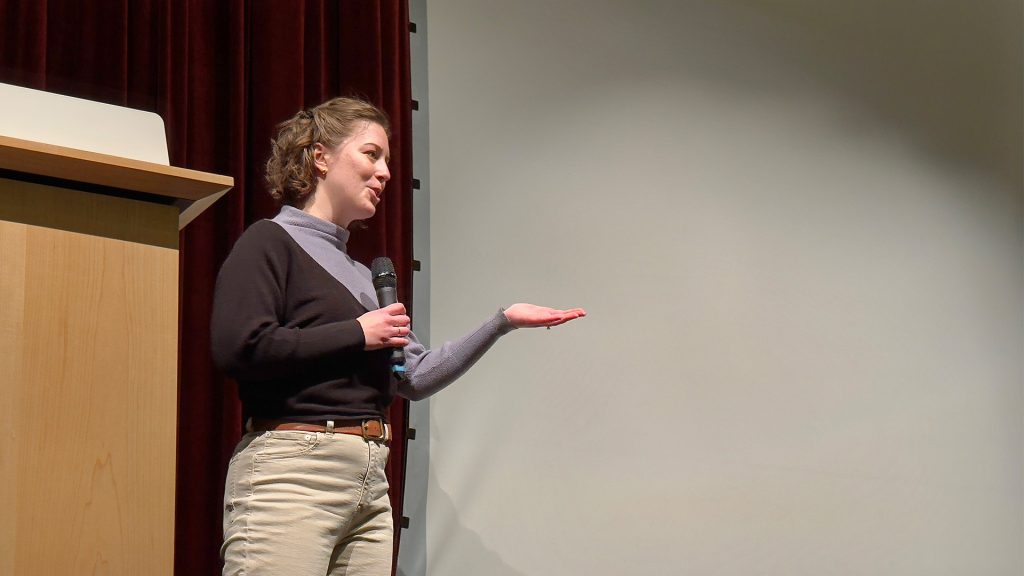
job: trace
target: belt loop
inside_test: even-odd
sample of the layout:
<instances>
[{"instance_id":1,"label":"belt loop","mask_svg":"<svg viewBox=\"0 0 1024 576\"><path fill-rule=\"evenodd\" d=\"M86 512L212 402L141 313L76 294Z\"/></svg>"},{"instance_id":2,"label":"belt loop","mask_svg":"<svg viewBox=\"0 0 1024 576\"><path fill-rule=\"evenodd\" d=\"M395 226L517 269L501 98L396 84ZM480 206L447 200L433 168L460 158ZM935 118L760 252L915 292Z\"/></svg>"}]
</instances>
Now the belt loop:
<instances>
[{"instance_id":1,"label":"belt loop","mask_svg":"<svg viewBox=\"0 0 1024 576\"><path fill-rule=\"evenodd\" d=\"M325 433L328 434L333 434L335 429L335 424L333 420L327 420L325 429L326 427Z\"/></svg>"}]
</instances>

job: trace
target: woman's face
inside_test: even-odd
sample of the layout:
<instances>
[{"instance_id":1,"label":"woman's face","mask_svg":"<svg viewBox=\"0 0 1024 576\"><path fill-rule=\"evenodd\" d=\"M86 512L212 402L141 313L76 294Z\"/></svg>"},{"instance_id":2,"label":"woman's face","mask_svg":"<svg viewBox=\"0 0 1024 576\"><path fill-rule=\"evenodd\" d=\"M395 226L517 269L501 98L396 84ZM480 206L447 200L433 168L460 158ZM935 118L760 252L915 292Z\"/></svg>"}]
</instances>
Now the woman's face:
<instances>
[{"instance_id":1,"label":"woman's face","mask_svg":"<svg viewBox=\"0 0 1024 576\"><path fill-rule=\"evenodd\" d=\"M334 222L345 228L353 221L365 219L374 215L377 205L381 200L385 184L391 178L387 163L390 158L387 136L384 130L379 124L368 122L351 136L333 149L327 149L318 144L314 154L318 167L327 169L325 175L322 169L316 193L324 194L331 204Z\"/></svg>"}]
</instances>

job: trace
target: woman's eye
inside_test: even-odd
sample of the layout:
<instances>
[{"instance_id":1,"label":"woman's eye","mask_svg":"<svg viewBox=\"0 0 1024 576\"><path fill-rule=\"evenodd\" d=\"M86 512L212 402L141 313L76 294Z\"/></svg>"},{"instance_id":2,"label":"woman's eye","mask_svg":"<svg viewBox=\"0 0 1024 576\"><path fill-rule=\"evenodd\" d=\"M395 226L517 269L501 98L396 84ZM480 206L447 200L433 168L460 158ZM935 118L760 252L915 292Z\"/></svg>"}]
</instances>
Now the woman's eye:
<instances>
[{"instance_id":1,"label":"woman's eye","mask_svg":"<svg viewBox=\"0 0 1024 576\"><path fill-rule=\"evenodd\" d=\"M374 150L370 150L365 153L374 160L376 160L380 157L380 153L378 151Z\"/></svg>"}]
</instances>

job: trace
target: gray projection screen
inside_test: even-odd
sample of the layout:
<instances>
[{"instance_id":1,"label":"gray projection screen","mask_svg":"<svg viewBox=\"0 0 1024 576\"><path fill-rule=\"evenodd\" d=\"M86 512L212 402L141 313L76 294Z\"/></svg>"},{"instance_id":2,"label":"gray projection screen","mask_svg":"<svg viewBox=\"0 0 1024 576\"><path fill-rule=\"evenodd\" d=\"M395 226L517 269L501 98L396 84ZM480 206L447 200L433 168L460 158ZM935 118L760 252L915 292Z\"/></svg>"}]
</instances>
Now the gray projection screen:
<instances>
[{"instance_id":1,"label":"gray projection screen","mask_svg":"<svg viewBox=\"0 0 1024 576\"><path fill-rule=\"evenodd\" d=\"M426 572L431 575L812 574L1019 574L1024 570L1022 396L1024 334L1021 197L1021 8L1018 2L934 3L924 19L910 3L722 2L478 2L433 0L429 4L431 342L436 345L474 328L499 306L519 301L588 309L588 318L551 331L517 331L505 337L460 381L430 400Z\"/></svg>"}]
</instances>

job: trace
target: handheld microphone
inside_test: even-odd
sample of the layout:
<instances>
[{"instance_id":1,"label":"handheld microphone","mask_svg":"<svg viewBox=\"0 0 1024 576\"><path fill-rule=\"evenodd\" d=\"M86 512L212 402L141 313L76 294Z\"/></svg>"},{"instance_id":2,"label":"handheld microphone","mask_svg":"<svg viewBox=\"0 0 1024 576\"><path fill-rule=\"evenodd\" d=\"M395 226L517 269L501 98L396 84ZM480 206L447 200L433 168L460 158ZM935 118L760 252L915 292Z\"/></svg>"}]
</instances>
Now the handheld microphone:
<instances>
[{"instance_id":1,"label":"handheld microphone","mask_svg":"<svg viewBox=\"0 0 1024 576\"><path fill-rule=\"evenodd\" d=\"M378 257L371 262L371 274L379 305L383 308L397 302L397 278L392 261L386 257ZM405 354L401 348L393 348L391 353L390 362L393 373L400 378L405 376Z\"/></svg>"}]
</instances>

